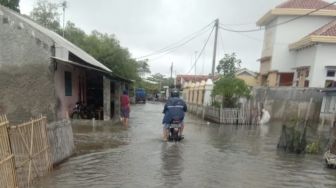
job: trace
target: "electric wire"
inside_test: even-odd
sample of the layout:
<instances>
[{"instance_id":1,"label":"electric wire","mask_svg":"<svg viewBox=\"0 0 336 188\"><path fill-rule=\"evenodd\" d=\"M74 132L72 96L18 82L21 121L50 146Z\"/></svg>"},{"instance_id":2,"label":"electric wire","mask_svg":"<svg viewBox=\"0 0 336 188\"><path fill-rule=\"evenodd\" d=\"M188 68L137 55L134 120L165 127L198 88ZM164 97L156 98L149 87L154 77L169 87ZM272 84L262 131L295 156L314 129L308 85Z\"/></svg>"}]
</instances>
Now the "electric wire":
<instances>
[{"instance_id":1,"label":"electric wire","mask_svg":"<svg viewBox=\"0 0 336 188\"><path fill-rule=\"evenodd\" d=\"M206 32L211 28L210 26L214 24L214 21L212 21L212 22L208 24L204 27L196 32L193 33L185 37L177 42L171 44L165 47L155 51L146 55L141 56L136 58L135 59L139 60L144 59L147 57L158 55L164 53L165 53L168 51L170 51L180 47L188 43L202 34Z\"/></svg>"},{"instance_id":2,"label":"electric wire","mask_svg":"<svg viewBox=\"0 0 336 188\"><path fill-rule=\"evenodd\" d=\"M195 60L194 64L192 65L190 69L186 74L188 74L192 71L195 66L196 66L197 62L203 53L210 39L215 28L216 27L213 27L207 39L200 52Z\"/></svg>"}]
</instances>

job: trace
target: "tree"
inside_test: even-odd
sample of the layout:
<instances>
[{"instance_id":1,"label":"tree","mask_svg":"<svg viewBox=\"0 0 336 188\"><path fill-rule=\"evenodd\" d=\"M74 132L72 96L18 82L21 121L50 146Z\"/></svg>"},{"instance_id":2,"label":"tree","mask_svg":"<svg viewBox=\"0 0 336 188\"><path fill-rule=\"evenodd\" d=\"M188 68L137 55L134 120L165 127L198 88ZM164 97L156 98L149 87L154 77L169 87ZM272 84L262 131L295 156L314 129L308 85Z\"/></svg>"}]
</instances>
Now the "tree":
<instances>
[{"instance_id":1,"label":"tree","mask_svg":"<svg viewBox=\"0 0 336 188\"><path fill-rule=\"evenodd\" d=\"M160 83L161 86L169 86L172 82L173 81L169 78L167 78L163 75L159 73L155 73L157 74L152 75L146 79L149 79L147 80L153 81L159 83Z\"/></svg>"},{"instance_id":2,"label":"tree","mask_svg":"<svg viewBox=\"0 0 336 188\"><path fill-rule=\"evenodd\" d=\"M235 74L240 67L241 61L239 58L238 60L235 53L231 53L233 54L225 54L224 58L221 59L218 66L217 67L217 72L222 75L226 77L234 77Z\"/></svg>"},{"instance_id":3,"label":"tree","mask_svg":"<svg viewBox=\"0 0 336 188\"><path fill-rule=\"evenodd\" d=\"M237 106L237 102L239 98L244 97L249 97L250 95L250 90L248 86L246 85L244 81L233 77L222 77L221 79L215 82L214 87L212 94L214 96L218 95L222 96L222 103L223 107L225 107L232 108Z\"/></svg>"},{"instance_id":4,"label":"tree","mask_svg":"<svg viewBox=\"0 0 336 188\"><path fill-rule=\"evenodd\" d=\"M138 64L137 68L138 74L139 72L140 77L144 77L145 74L147 74L151 73L148 63L148 60L144 60L140 61L137 61L137 66Z\"/></svg>"},{"instance_id":5,"label":"tree","mask_svg":"<svg viewBox=\"0 0 336 188\"><path fill-rule=\"evenodd\" d=\"M68 21L64 30L64 34L65 38L74 44L75 44L79 47L83 48L86 44L86 43L85 39L87 38L87 34L82 30L81 29L76 27L75 24L69 21Z\"/></svg>"},{"instance_id":6,"label":"tree","mask_svg":"<svg viewBox=\"0 0 336 188\"><path fill-rule=\"evenodd\" d=\"M60 23L59 21L60 15L58 11L59 5L56 3L51 3L46 0L39 0L36 5L33 9L31 13L30 12L30 17L35 21L43 26L56 32L60 33L61 29L60 28Z\"/></svg>"},{"instance_id":7,"label":"tree","mask_svg":"<svg viewBox=\"0 0 336 188\"><path fill-rule=\"evenodd\" d=\"M0 4L9 8L15 11L20 12L19 5L20 0L0 0Z\"/></svg>"}]
</instances>

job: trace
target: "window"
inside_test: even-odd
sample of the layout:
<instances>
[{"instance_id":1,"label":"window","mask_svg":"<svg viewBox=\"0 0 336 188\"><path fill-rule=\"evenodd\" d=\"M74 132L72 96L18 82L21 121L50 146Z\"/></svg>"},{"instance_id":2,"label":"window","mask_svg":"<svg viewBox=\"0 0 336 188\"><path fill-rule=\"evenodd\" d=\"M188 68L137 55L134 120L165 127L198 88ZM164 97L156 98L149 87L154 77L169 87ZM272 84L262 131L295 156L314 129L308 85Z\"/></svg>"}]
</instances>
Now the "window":
<instances>
[{"instance_id":1,"label":"window","mask_svg":"<svg viewBox=\"0 0 336 188\"><path fill-rule=\"evenodd\" d=\"M69 72L65 71L65 96L72 96L72 77L71 72Z\"/></svg>"},{"instance_id":2,"label":"window","mask_svg":"<svg viewBox=\"0 0 336 188\"><path fill-rule=\"evenodd\" d=\"M306 77L309 77L309 70L306 70Z\"/></svg>"},{"instance_id":3,"label":"window","mask_svg":"<svg viewBox=\"0 0 336 188\"><path fill-rule=\"evenodd\" d=\"M309 80L305 80L304 85L304 87L309 87Z\"/></svg>"},{"instance_id":4,"label":"window","mask_svg":"<svg viewBox=\"0 0 336 188\"><path fill-rule=\"evenodd\" d=\"M334 77L335 75L335 70L327 70L327 77Z\"/></svg>"}]
</instances>

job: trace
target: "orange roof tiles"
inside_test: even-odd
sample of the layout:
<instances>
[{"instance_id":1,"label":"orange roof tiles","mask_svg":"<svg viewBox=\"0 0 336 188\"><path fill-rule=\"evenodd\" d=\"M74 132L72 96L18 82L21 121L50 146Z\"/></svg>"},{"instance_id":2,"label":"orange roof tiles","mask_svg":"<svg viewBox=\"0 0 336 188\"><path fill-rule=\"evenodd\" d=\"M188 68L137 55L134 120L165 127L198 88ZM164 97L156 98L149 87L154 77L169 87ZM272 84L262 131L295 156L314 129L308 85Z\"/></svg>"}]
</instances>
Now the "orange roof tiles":
<instances>
[{"instance_id":1,"label":"orange roof tiles","mask_svg":"<svg viewBox=\"0 0 336 188\"><path fill-rule=\"evenodd\" d=\"M276 8L285 8L302 9L319 9L326 6L330 4L330 3L320 0L289 0L277 6ZM330 6L323 9L330 10L336 10L336 5L332 5Z\"/></svg>"},{"instance_id":2,"label":"orange roof tiles","mask_svg":"<svg viewBox=\"0 0 336 188\"><path fill-rule=\"evenodd\" d=\"M336 20L333 21L327 24L310 34L310 35L327 36L336 36Z\"/></svg>"}]
</instances>

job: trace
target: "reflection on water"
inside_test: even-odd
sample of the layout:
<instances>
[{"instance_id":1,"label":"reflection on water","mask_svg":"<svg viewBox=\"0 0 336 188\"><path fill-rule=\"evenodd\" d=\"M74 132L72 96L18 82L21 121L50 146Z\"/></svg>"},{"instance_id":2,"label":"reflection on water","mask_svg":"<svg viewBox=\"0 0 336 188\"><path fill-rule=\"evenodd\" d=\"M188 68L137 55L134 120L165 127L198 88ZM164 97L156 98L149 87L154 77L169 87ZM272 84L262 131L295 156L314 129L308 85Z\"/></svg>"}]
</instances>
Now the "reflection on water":
<instances>
[{"instance_id":1,"label":"reflection on water","mask_svg":"<svg viewBox=\"0 0 336 188\"><path fill-rule=\"evenodd\" d=\"M183 165L183 150L182 145L178 143L176 144L170 145L166 143L162 144L161 156L162 164L161 174L164 181L163 184L167 187L172 187L177 185L182 181L181 172L182 174L184 168Z\"/></svg>"},{"instance_id":2,"label":"reflection on water","mask_svg":"<svg viewBox=\"0 0 336 188\"><path fill-rule=\"evenodd\" d=\"M321 156L287 154L276 150L277 143L281 129L280 123L260 126L233 126L210 124L190 115L186 119L186 139L179 143L165 143L161 141L162 126L160 124L162 116L161 112L163 106L159 103L133 106L130 122L130 127L127 131L117 126L109 126L94 129L79 127L74 129L79 154L60 166L46 178L36 183L35 187L69 188L74 187L82 188L91 187L99 188L120 187L231 187L236 188L247 187L251 188L274 187L336 187L336 171L325 168Z\"/></svg>"}]
</instances>

